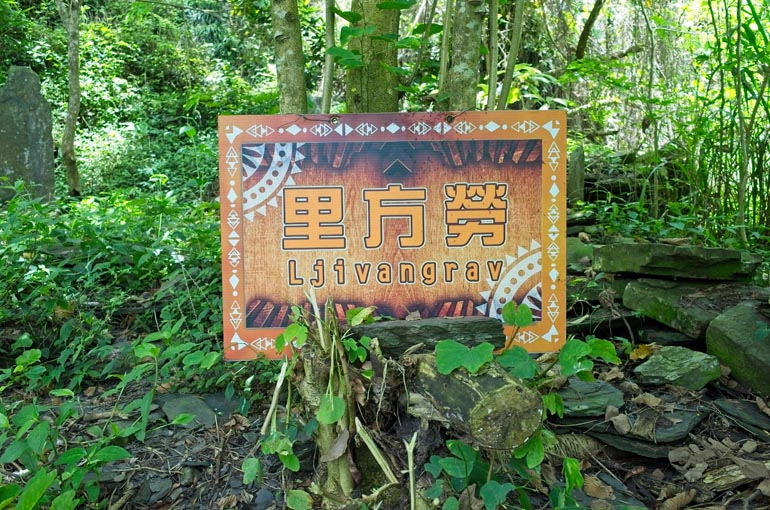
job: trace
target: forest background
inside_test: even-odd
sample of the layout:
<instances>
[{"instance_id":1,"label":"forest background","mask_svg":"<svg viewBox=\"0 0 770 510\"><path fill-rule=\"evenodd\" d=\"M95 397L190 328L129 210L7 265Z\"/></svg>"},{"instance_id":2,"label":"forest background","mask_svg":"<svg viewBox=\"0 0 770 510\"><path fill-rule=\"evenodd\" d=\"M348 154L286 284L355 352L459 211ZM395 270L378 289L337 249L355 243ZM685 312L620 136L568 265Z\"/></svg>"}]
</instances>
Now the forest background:
<instances>
[{"instance_id":1,"label":"forest background","mask_svg":"<svg viewBox=\"0 0 770 510\"><path fill-rule=\"evenodd\" d=\"M765 253L770 249L770 124L768 31L770 11L766 0L622 1L539 0L479 1L353 0L353 4L283 0L190 0L185 2L106 0L57 2L0 0L0 84L5 82L10 65L30 66L41 78L42 93L53 105L57 161L57 200L47 203L31 198L20 183L3 182L18 192L0 211L0 278L6 290L0 293L0 444L29 432L8 420L26 399L52 391L66 399L94 380L115 377L118 392L147 375L156 382L182 381L200 391L218 388L243 395L243 408L264 397L275 368L221 364L221 297L216 129L217 115L238 114L489 109L565 109L568 113L570 150L584 149L587 172L632 177L643 184L632 197L604 193L589 203L573 203L574 209L595 217L606 235L641 239L682 238L707 246L742 247ZM143 362L125 367L127 356ZM24 455L35 455L28 443Z\"/></svg>"}]
</instances>

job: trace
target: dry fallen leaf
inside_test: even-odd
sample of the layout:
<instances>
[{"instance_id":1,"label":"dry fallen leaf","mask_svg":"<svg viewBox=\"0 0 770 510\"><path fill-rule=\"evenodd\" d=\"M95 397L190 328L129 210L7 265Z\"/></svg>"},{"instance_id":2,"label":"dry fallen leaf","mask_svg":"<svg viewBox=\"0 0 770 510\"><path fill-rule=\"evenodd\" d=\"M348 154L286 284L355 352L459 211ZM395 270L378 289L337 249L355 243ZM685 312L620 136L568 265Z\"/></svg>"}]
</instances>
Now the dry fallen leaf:
<instances>
[{"instance_id":1,"label":"dry fallen leaf","mask_svg":"<svg viewBox=\"0 0 770 510\"><path fill-rule=\"evenodd\" d=\"M684 473L684 476L687 481L691 483L698 481L702 479L703 475L708 467L708 463L699 462L694 465L691 469Z\"/></svg>"},{"instance_id":2,"label":"dry fallen leaf","mask_svg":"<svg viewBox=\"0 0 770 510\"><path fill-rule=\"evenodd\" d=\"M612 405L608 405L605 410L605 415L604 420L609 421L620 414L619 409Z\"/></svg>"},{"instance_id":3,"label":"dry fallen leaf","mask_svg":"<svg viewBox=\"0 0 770 510\"><path fill-rule=\"evenodd\" d=\"M680 493L675 496L664 501L661 505L658 510L679 510L686 506L695 498L696 492L693 488L688 491Z\"/></svg>"},{"instance_id":4,"label":"dry fallen leaf","mask_svg":"<svg viewBox=\"0 0 770 510\"><path fill-rule=\"evenodd\" d=\"M755 441L750 439L745 441L741 447L741 452L746 453L754 453L757 449L759 444Z\"/></svg>"},{"instance_id":5,"label":"dry fallen leaf","mask_svg":"<svg viewBox=\"0 0 770 510\"><path fill-rule=\"evenodd\" d=\"M649 393L645 392L632 399L632 402L638 405L644 405L653 408L657 408L662 402L660 398L653 395Z\"/></svg>"},{"instance_id":6,"label":"dry fallen leaf","mask_svg":"<svg viewBox=\"0 0 770 510\"><path fill-rule=\"evenodd\" d=\"M419 320L421 319L421 315L418 309L414 311L408 311L408 313L405 318L405 320L410 321Z\"/></svg>"},{"instance_id":7,"label":"dry fallen leaf","mask_svg":"<svg viewBox=\"0 0 770 510\"><path fill-rule=\"evenodd\" d=\"M632 430L632 425L629 417L625 414L620 414L620 415L613 417L610 421L618 434L622 435L626 435Z\"/></svg>"},{"instance_id":8,"label":"dry fallen leaf","mask_svg":"<svg viewBox=\"0 0 770 510\"><path fill-rule=\"evenodd\" d=\"M218 503L219 509L224 510L230 508L234 508L238 505L239 501L237 495L231 494L221 498Z\"/></svg>"},{"instance_id":9,"label":"dry fallen leaf","mask_svg":"<svg viewBox=\"0 0 770 510\"><path fill-rule=\"evenodd\" d=\"M761 397L758 396L755 398L755 402L759 409L765 414L769 416L770 416L770 407L768 407L767 403Z\"/></svg>"},{"instance_id":10,"label":"dry fallen leaf","mask_svg":"<svg viewBox=\"0 0 770 510\"><path fill-rule=\"evenodd\" d=\"M770 498L770 479L766 478L759 483L757 487L757 490L765 496Z\"/></svg>"},{"instance_id":11,"label":"dry fallen leaf","mask_svg":"<svg viewBox=\"0 0 770 510\"><path fill-rule=\"evenodd\" d=\"M596 475L589 475L584 477L584 484L583 489L586 494L591 497L606 500L614 499L614 492L612 487L602 481Z\"/></svg>"},{"instance_id":12,"label":"dry fallen leaf","mask_svg":"<svg viewBox=\"0 0 770 510\"><path fill-rule=\"evenodd\" d=\"M578 234L578 238L579 238L581 242L588 244L591 242L591 238L589 234L585 232L581 232Z\"/></svg>"},{"instance_id":13,"label":"dry fallen leaf","mask_svg":"<svg viewBox=\"0 0 770 510\"><path fill-rule=\"evenodd\" d=\"M655 344L641 344L633 349L629 357L633 361L645 360L650 357L655 351Z\"/></svg>"},{"instance_id":14,"label":"dry fallen leaf","mask_svg":"<svg viewBox=\"0 0 770 510\"><path fill-rule=\"evenodd\" d=\"M616 366L612 366L610 370L601 374L599 378L606 382L610 382L624 380L625 376L622 370Z\"/></svg>"}]
</instances>

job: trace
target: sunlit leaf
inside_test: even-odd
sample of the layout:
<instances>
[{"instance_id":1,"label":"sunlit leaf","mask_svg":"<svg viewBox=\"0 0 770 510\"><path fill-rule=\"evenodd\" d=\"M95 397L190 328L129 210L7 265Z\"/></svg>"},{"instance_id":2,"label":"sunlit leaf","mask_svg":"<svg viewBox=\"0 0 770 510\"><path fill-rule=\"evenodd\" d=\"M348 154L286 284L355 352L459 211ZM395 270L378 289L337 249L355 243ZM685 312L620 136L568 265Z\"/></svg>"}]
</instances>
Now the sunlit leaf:
<instances>
[{"instance_id":1,"label":"sunlit leaf","mask_svg":"<svg viewBox=\"0 0 770 510\"><path fill-rule=\"evenodd\" d=\"M327 394L322 396L318 411L317 412L316 417L321 424L329 425L337 422L345 413L346 407L344 399L340 397Z\"/></svg>"}]
</instances>

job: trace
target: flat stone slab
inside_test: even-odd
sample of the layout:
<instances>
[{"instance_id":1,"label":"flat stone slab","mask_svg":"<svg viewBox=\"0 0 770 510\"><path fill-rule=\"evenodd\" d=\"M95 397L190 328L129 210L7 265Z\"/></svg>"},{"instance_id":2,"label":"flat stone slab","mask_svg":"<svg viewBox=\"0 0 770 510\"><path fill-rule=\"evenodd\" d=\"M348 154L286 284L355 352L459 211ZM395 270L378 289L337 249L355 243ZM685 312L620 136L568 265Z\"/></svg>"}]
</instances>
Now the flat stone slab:
<instances>
[{"instance_id":1,"label":"flat stone slab","mask_svg":"<svg viewBox=\"0 0 770 510\"><path fill-rule=\"evenodd\" d=\"M501 320L489 317L474 316L454 318L431 318L416 320L405 320L383 321L352 327L352 335L357 338L364 336L378 339L380 348L385 356L397 358L401 356L407 348L420 343L424 344L427 350L432 350L439 341L449 339L454 340L470 347L486 342L493 344L497 349L505 344L505 337Z\"/></svg>"},{"instance_id":2,"label":"flat stone slab","mask_svg":"<svg viewBox=\"0 0 770 510\"><path fill-rule=\"evenodd\" d=\"M746 386L765 395L770 397L770 350L767 346L770 342L770 307L765 299L761 302L755 301L742 302L727 310L712 321L706 333L707 351L717 357L720 361L731 369L731 377Z\"/></svg>"},{"instance_id":3,"label":"flat stone slab","mask_svg":"<svg viewBox=\"0 0 770 510\"><path fill-rule=\"evenodd\" d=\"M634 369L634 374L639 384L658 385L671 384L681 386L696 391L702 389L705 385L721 376L721 371L719 361L715 356L678 346L665 346L643 363Z\"/></svg>"},{"instance_id":4,"label":"flat stone slab","mask_svg":"<svg viewBox=\"0 0 770 510\"><path fill-rule=\"evenodd\" d=\"M653 279L640 279L627 285L623 294L623 306L639 312L646 317L654 319L694 339L700 340L705 339L707 329L712 320L726 310L744 301L751 300L767 301L770 296L770 289L758 287L736 282L722 283L717 285L698 282L682 282Z\"/></svg>"},{"instance_id":5,"label":"flat stone slab","mask_svg":"<svg viewBox=\"0 0 770 510\"><path fill-rule=\"evenodd\" d=\"M709 324L719 313L719 309L714 309L709 302L704 302L703 298L709 287L705 284L689 283L685 284L666 280L641 279L627 285L623 294L623 305L672 328L694 339L703 339Z\"/></svg>"},{"instance_id":6,"label":"flat stone slab","mask_svg":"<svg viewBox=\"0 0 770 510\"><path fill-rule=\"evenodd\" d=\"M184 414L192 414L195 418L191 421L183 425L186 428L193 428L199 426L210 427L214 426L217 420L215 412L199 397L192 395L183 395L169 394L163 396L161 407L169 422L173 421L177 416Z\"/></svg>"},{"instance_id":7,"label":"flat stone slab","mask_svg":"<svg viewBox=\"0 0 770 510\"><path fill-rule=\"evenodd\" d=\"M623 273L711 280L748 280L762 261L761 257L736 250L719 248L708 248L696 246L676 246L659 243L617 243L594 247L594 269L598 272Z\"/></svg>"},{"instance_id":8,"label":"flat stone slab","mask_svg":"<svg viewBox=\"0 0 770 510\"><path fill-rule=\"evenodd\" d=\"M604 416L608 405L619 409L624 406L624 395L620 390L609 384L602 381L586 382L573 377L569 381L568 385L559 390L558 394L562 397L565 417L587 417Z\"/></svg>"}]
</instances>

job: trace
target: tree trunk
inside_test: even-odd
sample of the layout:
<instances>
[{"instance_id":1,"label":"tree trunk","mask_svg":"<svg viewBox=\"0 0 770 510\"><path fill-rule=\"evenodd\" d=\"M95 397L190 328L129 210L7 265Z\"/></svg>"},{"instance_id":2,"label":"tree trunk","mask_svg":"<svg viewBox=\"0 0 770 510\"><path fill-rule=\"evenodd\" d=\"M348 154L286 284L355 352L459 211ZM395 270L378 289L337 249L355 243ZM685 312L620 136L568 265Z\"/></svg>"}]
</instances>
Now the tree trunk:
<instances>
[{"instance_id":1,"label":"tree trunk","mask_svg":"<svg viewBox=\"0 0 770 510\"><path fill-rule=\"evenodd\" d=\"M579 38L575 53L575 60L582 59L585 55L589 38L593 27L600 13L603 6L604 0L595 0L592 10L584 26Z\"/></svg>"},{"instance_id":2,"label":"tree trunk","mask_svg":"<svg viewBox=\"0 0 770 510\"><path fill-rule=\"evenodd\" d=\"M397 87L399 83L397 75L387 68L397 66L397 48L393 42L375 39L369 35L352 39L348 44L350 51L360 51L364 66L348 70L346 77L346 103L348 113L394 112L399 110ZM381 0L353 0L351 10L362 14L363 18L355 27L376 26L377 30L374 35L398 34L400 10L394 9L381 9L376 6Z\"/></svg>"},{"instance_id":3,"label":"tree trunk","mask_svg":"<svg viewBox=\"0 0 770 510\"><path fill-rule=\"evenodd\" d=\"M70 0L68 5L62 0L57 0L57 5L62 22L68 35L68 83L69 93L65 124L61 146L63 162L65 166L69 191L70 195L78 197L81 193L81 182L74 145L75 136L80 105L79 60L79 26L80 4L79 0Z\"/></svg>"},{"instance_id":4,"label":"tree trunk","mask_svg":"<svg viewBox=\"0 0 770 510\"><path fill-rule=\"evenodd\" d=\"M442 97L445 93L449 96L446 103L441 103L442 108L445 104L449 109L457 111L475 109L476 105L479 79L479 69L481 54L481 36L486 8L484 3L480 0L458 0L452 26L451 57L452 61L448 72L445 90L440 91Z\"/></svg>"},{"instance_id":5,"label":"tree trunk","mask_svg":"<svg viewBox=\"0 0 770 510\"><path fill-rule=\"evenodd\" d=\"M271 7L273 34L275 46L275 60L280 100L280 113L307 113L307 89L304 76L304 61L299 12L296 0L272 0Z\"/></svg>"},{"instance_id":6,"label":"tree trunk","mask_svg":"<svg viewBox=\"0 0 770 510\"><path fill-rule=\"evenodd\" d=\"M409 387L408 398L408 412L413 416L439 422L463 436L475 447L504 450L511 450L525 443L540 428L543 413L542 398L538 392L529 388L492 364L480 374L469 374L463 369L456 370L448 375L440 374L436 366L435 354L405 356L403 363L407 366L416 366L416 374L406 383Z\"/></svg>"}]
</instances>

